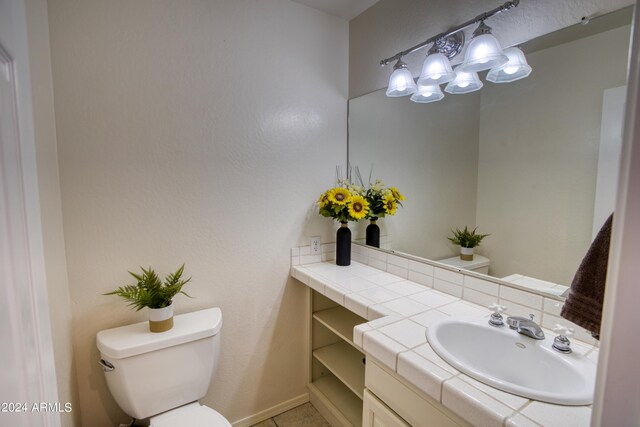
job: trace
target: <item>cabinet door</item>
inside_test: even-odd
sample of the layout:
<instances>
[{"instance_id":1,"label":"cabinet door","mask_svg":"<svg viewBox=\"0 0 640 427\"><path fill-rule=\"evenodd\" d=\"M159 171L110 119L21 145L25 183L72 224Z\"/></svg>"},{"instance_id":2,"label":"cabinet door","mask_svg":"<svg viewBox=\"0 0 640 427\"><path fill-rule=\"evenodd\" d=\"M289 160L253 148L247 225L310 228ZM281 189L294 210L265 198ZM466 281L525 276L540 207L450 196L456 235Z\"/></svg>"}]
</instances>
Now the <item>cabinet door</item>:
<instances>
[{"instance_id":1,"label":"cabinet door","mask_svg":"<svg viewBox=\"0 0 640 427\"><path fill-rule=\"evenodd\" d=\"M365 389L363 403L363 427L411 427L406 422L390 409L368 390Z\"/></svg>"}]
</instances>

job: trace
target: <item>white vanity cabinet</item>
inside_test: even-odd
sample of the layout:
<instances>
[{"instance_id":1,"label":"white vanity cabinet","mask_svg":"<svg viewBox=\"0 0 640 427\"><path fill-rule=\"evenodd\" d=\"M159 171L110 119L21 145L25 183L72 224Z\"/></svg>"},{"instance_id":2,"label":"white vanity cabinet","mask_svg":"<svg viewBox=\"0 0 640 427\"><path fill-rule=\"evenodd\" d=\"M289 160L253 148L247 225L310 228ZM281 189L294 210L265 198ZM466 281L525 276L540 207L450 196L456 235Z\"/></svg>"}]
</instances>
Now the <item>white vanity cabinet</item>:
<instances>
[{"instance_id":1,"label":"white vanity cabinet","mask_svg":"<svg viewBox=\"0 0 640 427\"><path fill-rule=\"evenodd\" d=\"M365 389L363 403L363 427L411 427L406 422L368 390Z\"/></svg>"},{"instance_id":2,"label":"white vanity cabinet","mask_svg":"<svg viewBox=\"0 0 640 427\"><path fill-rule=\"evenodd\" d=\"M418 391L395 374L389 371L376 361L369 358L366 366L363 427L454 427L469 426L469 424L439 403L423 393Z\"/></svg>"}]
</instances>

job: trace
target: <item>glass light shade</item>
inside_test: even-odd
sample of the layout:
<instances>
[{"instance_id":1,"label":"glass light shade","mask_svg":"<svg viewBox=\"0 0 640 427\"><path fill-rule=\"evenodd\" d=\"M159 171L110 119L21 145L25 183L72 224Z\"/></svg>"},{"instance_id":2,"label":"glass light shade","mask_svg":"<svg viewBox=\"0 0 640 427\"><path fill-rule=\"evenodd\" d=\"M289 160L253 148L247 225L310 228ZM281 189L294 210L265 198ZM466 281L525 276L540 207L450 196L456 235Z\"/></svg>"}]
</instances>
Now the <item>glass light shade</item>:
<instances>
[{"instance_id":1,"label":"glass light shade","mask_svg":"<svg viewBox=\"0 0 640 427\"><path fill-rule=\"evenodd\" d=\"M477 72L490 69L504 64L509 60L503 52L497 39L489 33L485 33L474 37L468 45L462 65L460 66L460 70L466 72Z\"/></svg>"},{"instance_id":2,"label":"glass light shade","mask_svg":"<svg viewBox=\"0 0 640 427\"><path fill-rule=\"evenodd\" d=\"M394 66L394 70L389 79L388 87L386 93L387 97L400 97L410 95L417 91L417 86L410 71L407 69L406 64L399 60L398 63Z\"/></svg>"},{"instance_id":3,"label":"glass light shade","mask_svg":"<svg viewBox=\"0 0 640 427\"><path fill-rule=\"evenodd\" d=\"M521 49L517 47L512 47L504 50L504 54L508 57L508 62L499 67L492 68L487 75L487 80L496 83L503 83L512 82L527 77L531 73L532 69L528 64L524 55Z\"/></svg>"},{"instance_id":4,"label":"glass light shade","mask_svg":"<svg viewBox=\"0 0 640 427\"><path fill-rule=\"evenodd\" d=\"M423 64L421 74L418 80L417 84L426 86L431 85L437 85L450 82L455 76L449 61L447 57L442 53L437 52L427 55L427 56Z\"/></svg>"},{"instance_id":5,"label":"glass light shade","mask_svg":"<svg viewBox=\"0 0 640 427\"><path fill-rule=\"evenodd\" d=\"M445 92L452 94L464 94L476 91L482 88L483 84L479 78L476 72L465 72L460 70L458 67L455 71L456 75L455 79L451 82L445 87Z\"/></svg>"},{"instance_id":6,"label":"glass light shade","mask_svg":"<svg viewBox=\"0 0 640 427\"><path fill-rule=\"evenodd\" d=\"M417 103L427 103L439 101L445 97L440 88L439 85L418 85L418 91L411 96L410 100Z\"/></svg>"}]
</instances>

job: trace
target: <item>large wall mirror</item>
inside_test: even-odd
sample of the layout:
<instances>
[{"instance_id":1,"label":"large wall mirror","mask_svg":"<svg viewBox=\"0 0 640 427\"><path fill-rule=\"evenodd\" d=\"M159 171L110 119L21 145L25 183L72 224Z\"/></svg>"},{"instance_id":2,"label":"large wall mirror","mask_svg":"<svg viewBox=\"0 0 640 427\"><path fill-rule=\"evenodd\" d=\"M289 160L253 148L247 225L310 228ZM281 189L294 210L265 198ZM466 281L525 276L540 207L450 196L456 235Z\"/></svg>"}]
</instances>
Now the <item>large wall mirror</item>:
<instances>
[{"instance_id":1,"label":"large wall mirror","mask_svg":"<svg viewBox=\"0 0 640 427\"><path fill-rule=\"evenodd\" d=\"M396 215L379 221L387 249L437 261L447 260L458 255L458 249L447 240L452 228L468 226L489 235L475 252L489 260L488 275L511 282L521 277L541 280L546 291L557 296L569 285L594 236L614 208L620 150L632 7L623 9L527 42L521 45L533 70L529 77L512 83L494 84L483 79L484 87L479 91L464 95L447 95L444 100L429 104L415 104L407 98L388 98L382 90L349 100L349 165L358 167L365 181L371 176L399 188L407 199ZM364 226L355 230L356 238L364 236Z\"/></svg>"}]
</instances>

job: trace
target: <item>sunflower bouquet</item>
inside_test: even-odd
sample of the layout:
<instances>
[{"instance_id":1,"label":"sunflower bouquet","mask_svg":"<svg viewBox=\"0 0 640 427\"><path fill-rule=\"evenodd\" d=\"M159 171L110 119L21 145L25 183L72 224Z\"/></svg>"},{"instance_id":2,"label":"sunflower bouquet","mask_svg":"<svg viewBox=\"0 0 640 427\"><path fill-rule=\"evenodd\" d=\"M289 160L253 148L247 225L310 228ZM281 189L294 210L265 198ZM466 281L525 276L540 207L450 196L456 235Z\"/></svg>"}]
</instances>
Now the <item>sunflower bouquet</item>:
<instances>
[{"instance_id":1,"label":"sunflower bouquet","mask_svg":"<svg viewBox=\"0 0 640 427\"><path fill-rule=\"evenodd\" d=\"M366 190L362 187L350 184L344 181L338 181L338 186L330 189L321 194L317 202L320 215L332 218L342 223L346 223L349 221L357 221L368 217L370 209L368 200L364 196Z\"/></svg>"},{"instance_id":2,"label":"sunflower bouquet","mask_svg":"<svg viewBox=\"0 0 640 427\"><path fill-rule=\"evenodd\" d=\"M405 196L400 193L396 187L387 188L383 182L378 179L365 191L364 196L368 203L369 209L367 218L374 220L388 215L393 216L397 211L397 206L402 206L401 202L405 200Z\"/></svg>"}]
</instances>

